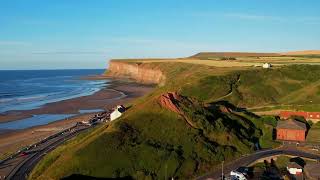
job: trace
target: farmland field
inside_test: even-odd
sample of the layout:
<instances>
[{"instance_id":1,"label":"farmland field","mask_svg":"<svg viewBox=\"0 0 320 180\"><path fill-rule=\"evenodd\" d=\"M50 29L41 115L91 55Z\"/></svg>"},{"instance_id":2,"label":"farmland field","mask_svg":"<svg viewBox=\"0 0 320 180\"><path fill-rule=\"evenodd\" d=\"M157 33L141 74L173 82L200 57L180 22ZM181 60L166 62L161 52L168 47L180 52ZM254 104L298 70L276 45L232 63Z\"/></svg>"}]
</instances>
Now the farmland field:
<instances>
[{"instance_id":1,"label":"farmland field","mask_svg":"<svg viewBox=\"0 0 320 180\"><path fill-rule=\"evenodd\" d=\"M177 62L184 63L197 64L210 66L221 67L251 67L256 65L260 65L260 66L264 63L270 63L274 66L280 66L294 64L305 64L320 65L320 58L295 57L284 57L280 56L278 57L258 57L260 58L254 57L237 57L236 60L222 60L218 57L207 59L182 58L180 59L133 59L130 61L137 62L147 63L162 62Z\"/></svg>"}]
</instances>

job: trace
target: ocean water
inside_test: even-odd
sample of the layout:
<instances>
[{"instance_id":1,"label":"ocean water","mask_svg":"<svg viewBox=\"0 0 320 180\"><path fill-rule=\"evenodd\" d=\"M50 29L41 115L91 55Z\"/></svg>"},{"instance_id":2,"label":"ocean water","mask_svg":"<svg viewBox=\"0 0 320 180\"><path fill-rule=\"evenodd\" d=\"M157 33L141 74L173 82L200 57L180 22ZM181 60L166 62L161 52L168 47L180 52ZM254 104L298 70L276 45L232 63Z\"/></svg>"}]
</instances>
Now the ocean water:
<instances>
[{"instance_id":1,"label":"ocean water","mask_svg":"<svg viewBox=\"0 0 320 180\"><path fill-rule=\"evenodd\" d=\"M0 133L1 131L2 130L13 130L29 128L34 126L48 124L48 123L63 119L75 116L77 114L42 114L40 115L33 115L32 117L19 120L2 123L0 123Z\"/></svg>"},{"instance_id":2,"label":"ocean water","mask_svg":"<svg viewBox=\"0 0 320 180\"><path fill-rule=\"evenodd\" d=\"M28 110L40 107L45 104L78 97L90 95L100 90L107 85L108 81L106 80L83 80L79 78L87 76L102 74L104 70L102 69L98 69L94 70L20 70L0 71L0 113L12 110Z\"/></svg>"}]
</instances>

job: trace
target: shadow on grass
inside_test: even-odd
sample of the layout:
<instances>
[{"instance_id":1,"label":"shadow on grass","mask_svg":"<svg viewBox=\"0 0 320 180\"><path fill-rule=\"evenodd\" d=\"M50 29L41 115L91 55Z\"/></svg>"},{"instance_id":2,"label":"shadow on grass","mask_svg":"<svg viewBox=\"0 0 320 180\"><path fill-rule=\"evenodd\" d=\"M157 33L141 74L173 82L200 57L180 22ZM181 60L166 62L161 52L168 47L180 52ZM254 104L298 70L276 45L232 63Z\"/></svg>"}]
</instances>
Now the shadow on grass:
<instances>
[{"instance_id":1,"label":"shadow on grass","mask_svg":"<svg viewBox=\"0 0 320 180\"><path fill-rule=\"evenodd\" d=\"M232 111L241 112L249 116L256 118L260 118L261 117L249 111L245 108L238 107L228 101L222 100L221 101L217 101L217 102L210 103L211 107L214 106L218 105L222 105L232 110Z\"/></svg>"},{"instance_id":2,"label":"shadow on grass","mask_svg":"<svg viewBox=\"0 0 320 180\"><path fill-rule=\"evenodd\" d=\"M294 157L296 158L292 158L291 157L290 162L294 162L301 166L302 167L303 167L307 164L306 163L303 159L299 157Z\"/></svg>"},{"instance_id":3,"label":"shadow on grass","mask_svg":"<svg viewBox=\"0 0 320 180\"><path fill-rule=\"evenodd\" d=\"M115 179L124 180L133 180L133 178L129 176L118 178L106 178L96 177L83 175L77 174L72 174L72 175L62 178L62 180L117 180Z\"/></svg>"}]
</instances>

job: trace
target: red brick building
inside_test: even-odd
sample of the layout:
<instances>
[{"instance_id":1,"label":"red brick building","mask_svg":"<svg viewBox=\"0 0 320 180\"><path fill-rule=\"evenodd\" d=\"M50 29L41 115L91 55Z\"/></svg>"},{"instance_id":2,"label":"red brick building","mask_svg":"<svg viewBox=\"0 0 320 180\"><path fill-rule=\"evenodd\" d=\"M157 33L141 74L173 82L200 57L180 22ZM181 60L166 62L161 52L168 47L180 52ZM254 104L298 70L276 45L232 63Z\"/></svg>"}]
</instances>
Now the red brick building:
<instances>
[{"instance_id":1,"label":"red brick building","mask_svg":"<svg viewBox=\"0 0 320 180\"><path fill-rule=\"evenodd\" d=\"M294 141L305 141L306 135L306 129L307 131L306 124L302 122L301 122L291 119L287 120L279 120L277 124L276 131L277 136L277 140Z\"/></svg>"},{"instance_id":2,"label":"red brick building","mask_svg":"<svg viewBox=\"0 0 320 180\"><path fill-rule=\"evenodd\" d=\"M299 116L303 117L307 120L309 120L320 121L320 112L312 112L296 111L281 111L280 113L280 117L283 119L287 119L291 117L292 116Z\"/></svg>"}]
</instances>

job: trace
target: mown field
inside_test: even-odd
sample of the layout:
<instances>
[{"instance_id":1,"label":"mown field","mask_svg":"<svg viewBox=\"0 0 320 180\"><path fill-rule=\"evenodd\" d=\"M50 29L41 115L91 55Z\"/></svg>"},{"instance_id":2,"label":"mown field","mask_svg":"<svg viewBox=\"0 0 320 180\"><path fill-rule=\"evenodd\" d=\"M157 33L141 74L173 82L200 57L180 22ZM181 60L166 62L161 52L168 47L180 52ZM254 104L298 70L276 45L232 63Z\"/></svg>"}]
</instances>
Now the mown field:
<instances>
[{"instance_id":1,"label":"mown field","mask_svg":"<svg viewBox=\"0 0 320 180\"><path fill-rule=\"evenodd\" d=\"M320 80L320 66L302 65L293 65L270 69L266 69L243 67L219 67L202 64L175 62L161 62L155 61L147 64L151 68L161 69L167 77L165 85L157 88L150 94L138 99L132 103L132 107L120 119L99 128L90 133L77 138L58 148L48 155L39 163L28 179L57 179L75 174L97 177L131 177L135 179L166 179L172 177L183 179L191 179L214 169L222 160L230 161L244 154L253 152L257 147L266 148L276 147L278 144L272 141L272 131L276 123L276 119L272 117L259 117L241 108L240 112L238 107L254 107L266 105L275 105L285 103L289 98L291 104L305 104L311 100L320 104L319 94L314 94L314 88L306 93L304 87L312 87ZM164 93L176 91L182 98L179 103L183 116L175 113L159 105L159 96ZM298 91L305 92L300 96L296 96ZM228 107L232 111L222 111ZM193 126L188 125L187 120L191 122ZM128 63L136 63L134 60Z\"/></svg>"}]
</instances>

